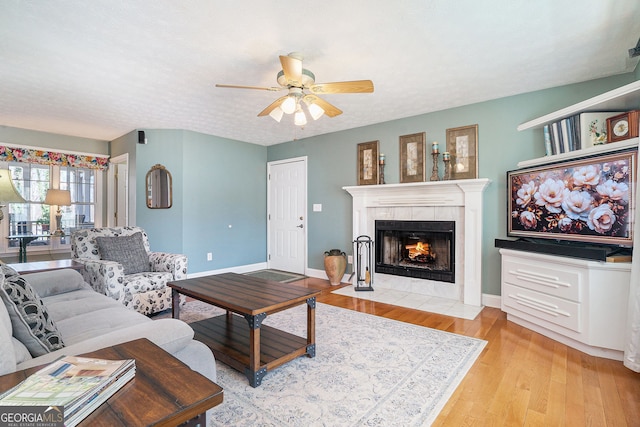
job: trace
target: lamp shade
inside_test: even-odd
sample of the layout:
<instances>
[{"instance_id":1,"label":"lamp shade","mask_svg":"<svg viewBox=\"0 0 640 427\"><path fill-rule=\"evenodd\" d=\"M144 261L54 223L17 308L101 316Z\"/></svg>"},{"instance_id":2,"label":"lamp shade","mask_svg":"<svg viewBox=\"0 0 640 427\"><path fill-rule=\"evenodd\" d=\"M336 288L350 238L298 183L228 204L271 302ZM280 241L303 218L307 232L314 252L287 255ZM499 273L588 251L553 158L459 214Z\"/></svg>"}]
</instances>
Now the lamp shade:
<instances>
[{"instance_id":1,"label":"lamp shade","mask_svg":"<svg viewBox=\"0 0 640 427\"><path fill-rule=\"evenodd\" d=\"M300 126L304 126L307 122L307 121L306 117L300 106L298 104L298 107L295 113L294 118L294 124Z\"/></svg>"},{"instance_id":2,"label":"lamp shade","mask_svg":"<svg viewBox=\"0 0 640 427\"><path fill-rule=\"evenodd\" d=\"M294 96L289 95L285 101L280 105L280 107L285 114L291 114L295 112L297 104L296 99Z\"/></svg>"},{"instance_id":3,"label":"lamp shade","mask_svg":"<svg viewBox=\"0 0 640 427\"><path fill-rule=\"evenodd\" d=\"M66 190L48 189L46 195L45 199L43 204L62 206L67 206L71 205L70 191Z\"/></svg>"},{"instance_id":4,"label":"lamp shade","mask_svg":"<svg viewBox=\"0 0 640 427\"><path fill-rule=\"evenodd\" d=\"M280 122L282 118L284 113L282 109L279 107L274 108L269 114L272 118L278 122Z\"/></svg>"},{"instance_id":5,"label":"lamp shade","mask_svg":"<svg viewBox=\"0 0 640 427\"><path fill-rule=\"evenodd\" d=\"M13 184L10 173L8 169L0 169L0 204L15 203L26 203L26 200L18 193Z\"/></svg>"},{"instance_id":6,"label":"lamp shade","mask_svg":"<svg viewBox=\"0 0 640 427\"><path fill-rule=\"evenodd\" d=\"M311 115L314 120L316 120L320 118L326 112L321 107L316 104L313 103L307 106Z\"/></svg>"}]
</instances>

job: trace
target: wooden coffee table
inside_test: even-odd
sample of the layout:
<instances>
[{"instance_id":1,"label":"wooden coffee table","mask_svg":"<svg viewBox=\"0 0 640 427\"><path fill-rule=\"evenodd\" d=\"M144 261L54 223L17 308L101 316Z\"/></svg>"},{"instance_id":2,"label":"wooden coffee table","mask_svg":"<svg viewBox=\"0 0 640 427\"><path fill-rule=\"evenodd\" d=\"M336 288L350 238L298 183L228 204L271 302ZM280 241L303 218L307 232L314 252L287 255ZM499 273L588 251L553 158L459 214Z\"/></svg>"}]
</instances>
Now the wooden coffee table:
<instances>
[{"instance_id":1,"label":"wooden coffee table","mask_svg":"<svg viewBox=\"0 0 640 427\"><path fill-rule=\"evenodd\" d=\"M136 376L80 423L79 426L126 426L130 427L141 426L175 426L183 424L205 426L205 411L223 402L223 389L202 375L192 370L186 365L147 339L140 339L84 354L83 356L117 360L124 359L136 359ZM0 376L0 392L7 390L22 381L29 375L42 367L40 366Z\"/></svg>"},{"instance_id":2,"label":"wooden coffee table","mask_svg":"<svg viewBox=\"0 0 640 427\"><path fill-rule=\"evenodd\" d=\"M245 374L253 388L259 386L265 374L270 370L302 355L315 357L315 317L316 297L322 292L297 286L233 273L225 273L205 277L182 280L167 283L172 288L173 318L179 318L179 295L182 294L225 309L227 313L222 315L189 324L195 330L195 338L209 346L217 359ZM267 315L307 303L307 337L303 338L262 324Z\"/></svg>"}]
</instances>

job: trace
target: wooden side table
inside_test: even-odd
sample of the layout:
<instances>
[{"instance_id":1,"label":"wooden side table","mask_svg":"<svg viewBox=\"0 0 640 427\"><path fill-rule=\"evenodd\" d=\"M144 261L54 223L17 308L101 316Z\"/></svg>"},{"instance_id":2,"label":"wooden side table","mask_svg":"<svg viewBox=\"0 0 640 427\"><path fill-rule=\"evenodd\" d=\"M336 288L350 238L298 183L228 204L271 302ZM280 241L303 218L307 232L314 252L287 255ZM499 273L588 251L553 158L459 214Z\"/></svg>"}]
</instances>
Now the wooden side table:
<instances>
[{"instance_id":1,"label":"wooden side table","mask_svg":"<svg viewBox=\"0 0 640 427\"><path fill-rule=\"evenodd\" d=\"M70 268L80 272L84 269L84 265L71 259L65 259L61 260L42 261L7 264L20 274L25 274L41 272L61 269Z\"/></svg>"},{"instance_id":2,"label":"wooden side table","mask_svg":"<svg viewBox=\"0 0 640 427\"><path fill-rule=\"evenodd\" d=\"M192 370L186 365L150 341L143 338L84 354L83 356L117 360L122 359L136 359L136 376L81 422L78 426L105 427L120 426L139 427L143 426L172 427L179 425L204 425L205 412L223 402L223 389L202 375ZM17 384L42 366L0 376L0 392L7 390Z\"/></svg>"}]
</instances>

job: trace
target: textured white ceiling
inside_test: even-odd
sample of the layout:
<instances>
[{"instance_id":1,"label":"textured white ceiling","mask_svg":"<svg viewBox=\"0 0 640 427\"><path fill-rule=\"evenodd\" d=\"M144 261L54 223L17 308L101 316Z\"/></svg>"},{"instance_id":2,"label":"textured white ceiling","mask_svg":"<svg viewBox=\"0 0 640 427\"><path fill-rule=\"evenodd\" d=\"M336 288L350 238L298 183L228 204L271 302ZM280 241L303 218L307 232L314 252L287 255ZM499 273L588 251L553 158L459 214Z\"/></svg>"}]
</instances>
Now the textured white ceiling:
<instances>
[{"instance_id":1,"label":"textured white ceiling","mask_svg":"<svg viewBox=\"0 0 640 427\"><path fill-rule=\"evenodd\" d=\"M638 61L627 56L640 37L640 0L403 0L245 1L198 0L0 0L0 125L106 140L111 140L138 128L185 129L253 143L267 145L398 119L457 106L632 71ZM301 130L288 115L280 122L256 115L284 92L215 88L215 83L266 86L274 86L280 66L278 56L294 51L303 53L305 67L315 73L317 82L371 79L375 86L374 94L336 94L323 97L345 112L339 116L311 121Z\"/></svg>"}]
</instances>

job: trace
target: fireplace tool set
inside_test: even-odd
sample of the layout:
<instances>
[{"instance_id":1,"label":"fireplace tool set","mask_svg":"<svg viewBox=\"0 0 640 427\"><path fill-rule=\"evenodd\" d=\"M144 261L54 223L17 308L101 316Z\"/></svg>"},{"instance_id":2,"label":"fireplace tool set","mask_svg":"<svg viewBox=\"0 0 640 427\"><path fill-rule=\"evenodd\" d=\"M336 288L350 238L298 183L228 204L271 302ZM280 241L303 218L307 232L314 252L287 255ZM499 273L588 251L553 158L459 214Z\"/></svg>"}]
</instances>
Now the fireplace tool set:
<instances>
[{"instance_id":1,"label":"fireplace tool set","mask_svg":"<svg viewBox=\"0 0 640 427\"><path fill-rule=\"evenodd\" d=\"M357 276L357 282L354 288L357 291L373 291L373 273L374 241L368 236L362 235L353 240L355 259L355 267L354 271Z\"/></svg>"}]
</instances>

